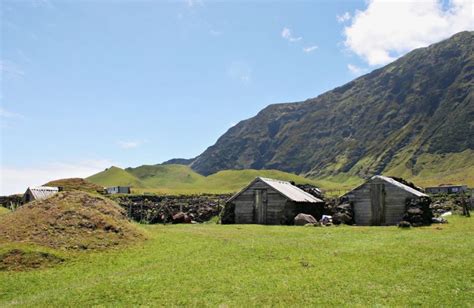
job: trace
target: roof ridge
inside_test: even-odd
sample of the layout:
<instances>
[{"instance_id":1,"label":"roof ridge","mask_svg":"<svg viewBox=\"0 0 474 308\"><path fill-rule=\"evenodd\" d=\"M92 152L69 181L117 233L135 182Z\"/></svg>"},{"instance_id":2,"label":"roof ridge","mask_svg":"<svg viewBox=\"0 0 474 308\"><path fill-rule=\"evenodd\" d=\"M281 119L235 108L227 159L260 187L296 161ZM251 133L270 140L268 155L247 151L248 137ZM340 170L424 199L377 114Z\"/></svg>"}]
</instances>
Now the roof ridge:
<instances>
[{"instance_id":1,"label":"roof ridge","mask_svg":"<svg viewBox=\"0 0 474 308\"><path fill-rule=\"evenodd\" d=\"M415 189L409 186L390 177L381 175L376 175L371 178L379 178L385 181L398 186L411 193L420 196L428 196L422 192Z\"/></svg>"}]
</instances>

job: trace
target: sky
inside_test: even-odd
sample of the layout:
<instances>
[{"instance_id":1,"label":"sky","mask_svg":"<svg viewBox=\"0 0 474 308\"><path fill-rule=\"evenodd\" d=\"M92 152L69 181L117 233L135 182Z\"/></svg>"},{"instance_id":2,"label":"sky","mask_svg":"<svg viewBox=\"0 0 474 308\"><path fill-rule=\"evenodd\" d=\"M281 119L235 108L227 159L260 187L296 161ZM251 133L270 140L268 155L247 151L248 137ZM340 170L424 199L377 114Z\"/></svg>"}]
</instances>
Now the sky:
<instances>
[{"instance_id":1,"label":"sky","mask_svg":"<svg viewBox=\"0 0 474 308\"><path fill-rule=\"evenodd\" d=\"M23 192L29 186L41 185L50 180L68 177L86 177L113 165L123 167L160 163L172 158L189 158L197 156L239 121L252 117L269 104L302 101L319 95L386 64L414 49L437 42L463 30L474 30L473 0L388 1L384 0L350 1L219 1L197 0L173 1L90 0L86 1L34 0L1 0L0 22L1 28L0 53L0 195Z\"/></svg>"}]
</instances>

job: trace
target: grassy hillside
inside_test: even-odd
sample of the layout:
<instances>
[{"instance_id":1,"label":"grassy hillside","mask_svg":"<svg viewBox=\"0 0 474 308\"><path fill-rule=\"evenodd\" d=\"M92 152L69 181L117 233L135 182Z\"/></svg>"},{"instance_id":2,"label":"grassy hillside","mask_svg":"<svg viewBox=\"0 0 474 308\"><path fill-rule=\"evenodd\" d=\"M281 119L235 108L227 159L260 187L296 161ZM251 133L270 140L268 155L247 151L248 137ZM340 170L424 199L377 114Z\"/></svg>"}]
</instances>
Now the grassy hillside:
<instances>
[{"instance_id":1,"label":"grassy hillside","mask_svg":"<svg viewBox=\"0 0 474 308\"><path fill-rule=\"evenodd\" d=\"M61 251L64 262L51 268L22 272L0 272L0 306L50 307L119 306L205 306L220 307L271 306L294 307L317 306L383 306L470 307L474 301L474 269L472 265L472 248L474 244L474 231L474 218L449 217L449 224L405 230L394 227L331 227L327 228L247 225L157 225L139 226L148 234L149 240L123 249L92 253Z\"/></svg>"},{"instance_id":2,"label":"grassy hillside","mask_svg":"<svg viewBox=\"0 0 474 308\"><path fill-rule=\"evenodd\" d=\"M313 179L300 176L294 174L276 170L230 170L220 171L207 177L197 173L188 166L168 164L170 165L146 165L134 168L121 169L117 167L112 167L86 179L91 182L102 186L131 185L134 193L181 194L226 193L236 192L246 185L256 177L259 176L315 185L327 191L329 195L339 195L353 188L362 183L363 179L347 173ZM447 183L474 185L474 151L467 150L461 153L440 155L430 154L421 155L416 165L421 171L415 175L411 168L406 167L408 159L398 156L396 158L398 164L391 164L384 174L391 176L399 176L411 181L418 185L423 187Z\"/></svg>"},{"instance_id":3,"label":"grassy hillside","mask_svg":"<svg viewBox=\"0 0 474 308\"><path fill-rule=\"evenodd\" d=\"M103 171L87 178L87 180L98 185L107 186L122 186L143 187L143 183L137 178L128 172L118 167L113 166Z\"/></svg>"},{"instance_id":4,"label":"grassy hillside","mask_svg":"<svg viewBox=\"0 0 474 308\"><path fill-rule=\"evenodd\" d=\"M256 177L259 176L291 181L298 183L307 183L315 185L319 184L318 182L293 174L275 170L233 170L221 171L217 173L206 177L197 173L187 166L169 164L171 165L147 165L134 168L128 168L124 170L116 167L110 168L86 179L99 185L107 186L118 185L131 185L134 193L143 193L180 194L221 193L231 193L239 190L246 185Z\"/></svg>"},{"instance_id":5,"label":"grassy hillside","mask_svg":"<svg viewBox=\"0 0 474 308\"><path fill-rule=\"evenodd\" d=\"M471 187L474 187L474 150L469 149L459 153L437 154L421 154L413 168L408 168L409 161L401 161L398 165L393 164L387 168L387 174L404 177L424 187L434 185L451 183L458 184L466 184Z\"/></svg>"}]
</instances>

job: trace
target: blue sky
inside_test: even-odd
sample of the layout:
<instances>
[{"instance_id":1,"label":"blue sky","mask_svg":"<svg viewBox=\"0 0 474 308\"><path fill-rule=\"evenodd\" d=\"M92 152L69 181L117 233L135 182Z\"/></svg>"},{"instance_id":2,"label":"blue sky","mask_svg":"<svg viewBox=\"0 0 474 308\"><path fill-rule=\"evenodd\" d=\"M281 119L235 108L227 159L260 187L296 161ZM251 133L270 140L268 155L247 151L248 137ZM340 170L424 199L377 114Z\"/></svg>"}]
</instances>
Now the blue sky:
<instances>
[{"instance_id":1,"label":"blue sky","mask_svg":"<svg viewBox=\"0 0 474 308\"><path fill-rule=\"evenodd\" d=\"M1 1L1 91L0 96L2 193L16 192L29 185L40 185L44 180L67 176L86 176L113 164L123 167L158 163L174 157L194 157L211 145L228 129L239 121L250 117L269 104L305 100L345 83L357 76L389 62L414 48L424 46L447 37L460 30L472 29L472 5L465 1L428 1L425 7L390 6L376 1L319 1L305 2L283 1L92 1L5 1ZM433 26L433 17L447 22L447 26L441 28ZM396 36L398 40L387 37L395 31L404 31L405 37ZM409 23L412 17L412 27L401 27L401 20ZM383 15L392 16L399 9L397 20Z\"/></svg>"}]
</instances>

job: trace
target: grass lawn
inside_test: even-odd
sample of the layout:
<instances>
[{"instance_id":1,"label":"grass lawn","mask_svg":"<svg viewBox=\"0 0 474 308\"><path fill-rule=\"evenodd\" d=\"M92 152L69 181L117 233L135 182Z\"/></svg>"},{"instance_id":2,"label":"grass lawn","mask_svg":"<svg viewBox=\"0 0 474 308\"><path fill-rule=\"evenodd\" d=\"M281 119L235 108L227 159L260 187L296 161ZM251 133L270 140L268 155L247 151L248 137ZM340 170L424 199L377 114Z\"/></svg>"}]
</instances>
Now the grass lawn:
<instances>
[{"instance_id":1,"label":"grass lawn","mask_svg":"<svg viewBox=\"0 0 474 308\"><path fill-rule=\"evenodd\" d=\"M330 306L349 305L384 305L397 306L414 305L437 306L472 306L474 302L474 269L472 262L474 251L474 218L450 217L450 224L404 230L393 227L331 227L325 228L247 225L151 225L142 227L150 238L146 241L125 249L94 253L57 252L68 260L57 267L26 272L0 272L0 306L87 306L94 305L117 306L143 305L252 306L272 305L289 306L320 305Z\"/></svg>"}]
</instances>

